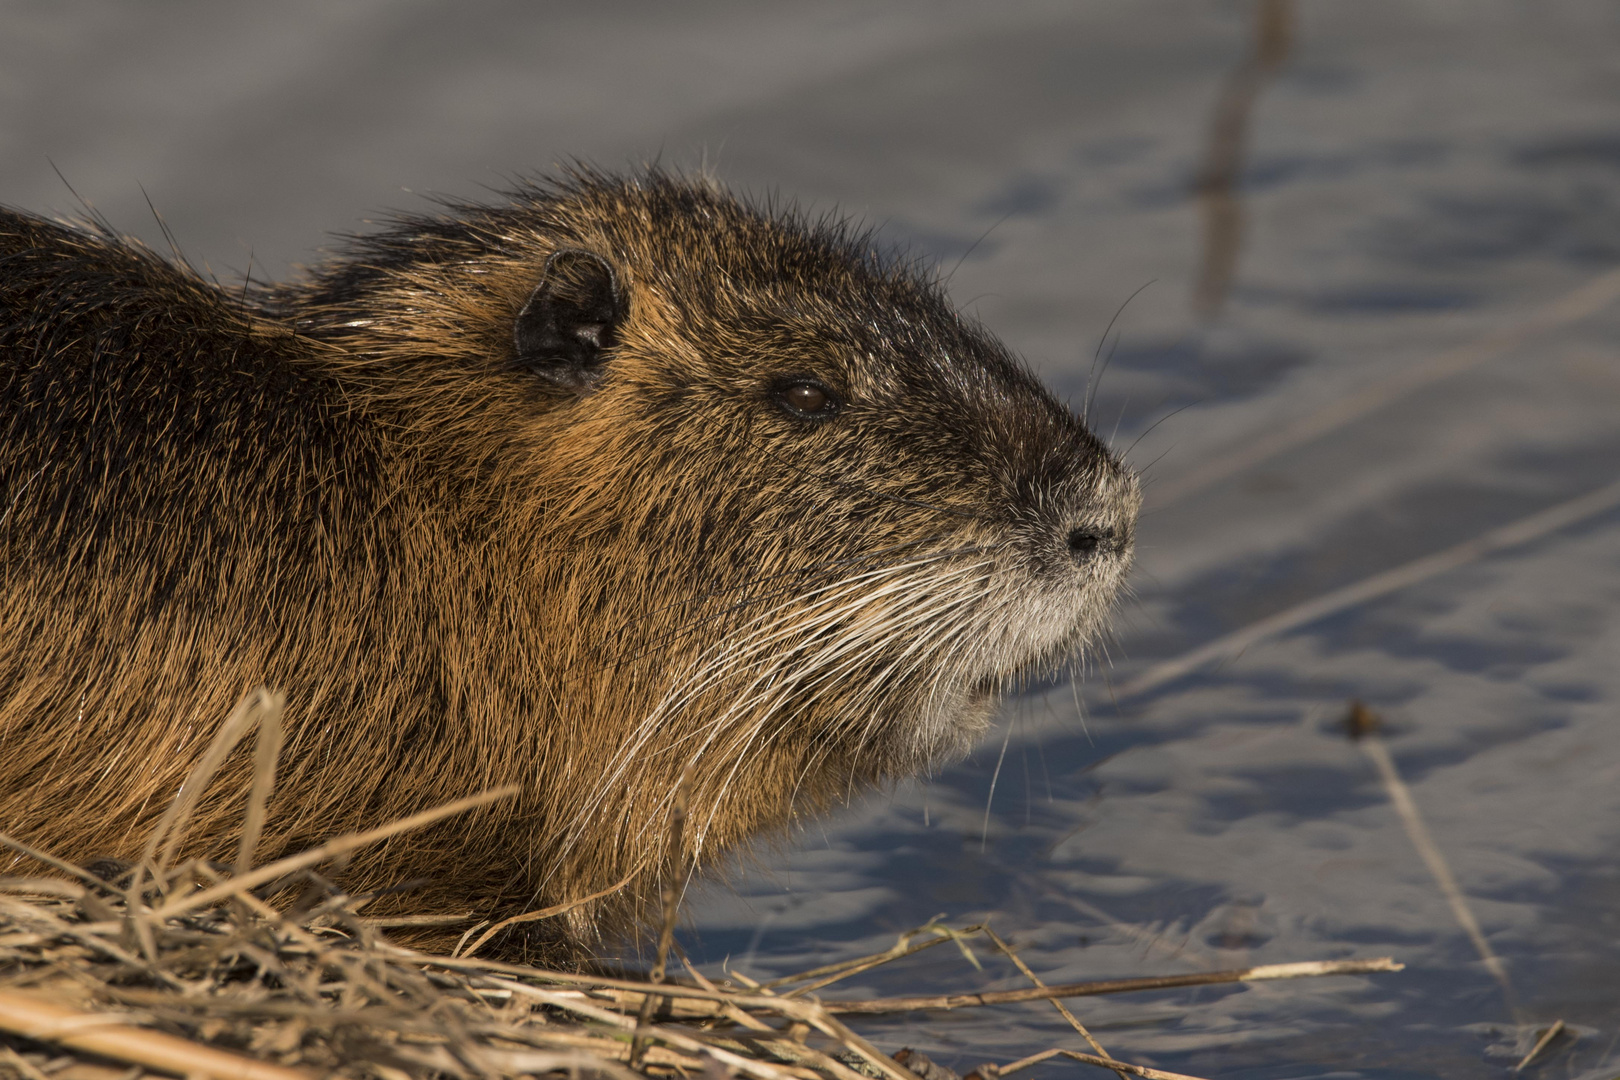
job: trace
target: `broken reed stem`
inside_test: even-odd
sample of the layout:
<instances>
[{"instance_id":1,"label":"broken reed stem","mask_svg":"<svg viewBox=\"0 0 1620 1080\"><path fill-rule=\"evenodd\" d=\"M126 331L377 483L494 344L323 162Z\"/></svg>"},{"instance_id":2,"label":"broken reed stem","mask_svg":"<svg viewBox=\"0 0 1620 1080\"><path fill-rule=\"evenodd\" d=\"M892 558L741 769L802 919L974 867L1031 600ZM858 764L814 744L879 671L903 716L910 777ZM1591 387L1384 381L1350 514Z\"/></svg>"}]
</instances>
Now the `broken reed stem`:
<instances>
[{"instance_id":1,"label":"broken reed stem","mask_svg":"<svg viewBox=\"0 0 1620 1080\"><path fill-rule=\"evenodd\" d=\"M848 975L932 948L949 939L935 938L915 946L909 945L915 934L909 931L902 935L896 945L882 952L823 966L798 973L773 979L760 984L763 988L774 988L827 976L833 976L830 982ZM799 996L808 989L827 984L823 982L791 991L787 996ZM963 932L976 931L980 927L974 926Z\"/></svg>"},{"instance_id":2,"label":"broken reed stem","mask_svg":"<svg viewBox=\"0 0 1620 1080\"><path fill-rule=\"evenodd\" d=\"M150 835L139 860L138 866L152 868L160 872L169 865L198 802L229 754L264 713L274 710L279 715L279 706L272 703L270 692L260 686L244 694L219 728L205 751L185 777L179 791ZM141 875L138 870L131 888L139 889Z\"/></svg>"},{"instance_id":3,"label":"broken reed stem","mask_svg":"<svg viewBox=\"0 0 1620 1080\"><path fill-rule=\"evenodd\" d=\"M178 897L147 913L148 918L160 920L172 918L238 895L292 873L328 861L337 856L431 824L445 818L469 811L518 794L518 785L508 785L436 807L367 831L345 835L311 849L277 861L212 887Z\"/></svg>"},{"instance_id":4,"label":"broken reed stem","mask_svg":"<svg viewBox=\"0 0 1620 1080\"><path fill-rule=\"evenodd\" d=\"M1408 836L1443 895L1455 919L1467 936L1487 969L1502 987L1511 1010L1518 1012L1506 966L1489 944L1442 852L1429 832L1380 732L1381 719L1360 701L1351 703L1350 729L1357 743L1376 768L1390 801Z\"/></svg>"},{"instance_id":5,"label":"broken reed stem","mask_svg":"<svg viewBox=\"0 0 1620 1080\"><path fill-rule=\"evenodd\" d=\"M268 801L274 789L279 755L284 739L283 715L285 706L285 694L261 689L257 693L263 695L259 704L253 777L250 789L236 864L236 874L240 876L250 871L266 818Z\"/></svg>"},{"instance_id":6,"label":"broken reed stem","mask_svg":"<svg viewBox=\"0 0 1620 1080\"><path fill-rule=\"evenodd\" d=\"M982 931L992 942L1038 989L1049 989L1046 985L1003 940L986 924ZM1056 1009L1065 1019L1100 1056L1107 1058L1111 1057L1089 1031L1058 998L1050 998L1052 1003ZM1118 1072L1122 1079L1127 1074Z\"/></svg>"},{"instance_id":7,"label":"broken reed stem","mask_svg":"<svg viewBox=\"0 0 1620 1080\"><path fill-rule=\"evenodd\" d=\"M649 982L657 986L664 982L678 914L680 896L687 877L687 860L685 856L684 835L692 771L689 764L683 771L674 791L664 861L664 880L661 887L662 919L654 966L649 975ZM660 999L649 993L644 998L639 1011L637 1025L639 1029L647 1027ZM640 1068L648 1043L639 1033L632 1046L631 1067Z\"/></svg>"},{"instance_id":8,"label":"broken reed stem","mask_svg":"<svg viewBox=\"0 0 1620 1080\"><path fill-rule=\"evenodd\" d=\"M29 1038L183 1076L213 1077L222 1080L313 1080L312 1075L303 1070L276 1065L154 1031L133 1027L117 1015L85 1013L12 991L0 990L0 1028Z\"/></svg>"},{"instance_id":9,"label":"broken reed stem","mask_svg":"<svg viewBox=\"0 0 1620 1080\"><path fill-rule=\"evenodd\" d=\"M822 1007L835 1014L886 1013L919 1010L940 1010L1063 998L1230 983L1332 975L1356 974L1405 970L1403 965L1388 957L1364 960L1320 961L1267 965L1250 968L1172 976L1093 981L1006 991L993 991L965 994L883 998L860 1001L822 1001Z\"/></svg>"},{"instance_id":10,"label":"broken reed stem","mask_svg":"<svg viewBox=\"0 0 1620 1080\"><path fill-rule=\"evenodd\" d=\"M1532 1048L1512 1071L1516 1073L1521 1072L1535 1059L1564 1031L1566 1026L1564 1020L1558 1019L1551 1026L1544 1030Z\"/></svg>"},{"instance_id":11,"label":"broken reed stem","mask_svg":"<svg viewBox=\"0 0 1620 1080\"><path fill-rule=\"evenodd\" d=\"M1165 1071L1113 1060L1105 1055L1100 1058L1074 1051L1055 1048L1037 1053L995 1069L996 1077L1002 1077L1059 1056L1110 1069L1119 1075L1140 1077L1146 1080L1203 1080L1199 1077ZM976 1070L974 1075L983 1075Z\"/></svg>"}]
</instances>

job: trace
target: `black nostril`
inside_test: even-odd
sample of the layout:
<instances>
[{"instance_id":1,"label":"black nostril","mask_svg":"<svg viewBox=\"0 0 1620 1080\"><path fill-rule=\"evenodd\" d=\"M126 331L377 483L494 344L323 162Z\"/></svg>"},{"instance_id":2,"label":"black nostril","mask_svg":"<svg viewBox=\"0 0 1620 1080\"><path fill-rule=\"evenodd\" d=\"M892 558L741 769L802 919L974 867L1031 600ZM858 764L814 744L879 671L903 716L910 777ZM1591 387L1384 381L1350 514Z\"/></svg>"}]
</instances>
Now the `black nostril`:
<instances>
[{"instance_id":1,"label":"black nostril","mask_svg":"<svg viewBox=\"0 0 1620 1080\"><path fill-rule=\"evenodd\" d=\"M1108 541L1112 539L1113 533L1112 529L1099 529L1079 528L1072 531L1067 538L1067 544L1071 557L1077 562L1081 562L1094 554Z\"/></svg>"}]
</instances>

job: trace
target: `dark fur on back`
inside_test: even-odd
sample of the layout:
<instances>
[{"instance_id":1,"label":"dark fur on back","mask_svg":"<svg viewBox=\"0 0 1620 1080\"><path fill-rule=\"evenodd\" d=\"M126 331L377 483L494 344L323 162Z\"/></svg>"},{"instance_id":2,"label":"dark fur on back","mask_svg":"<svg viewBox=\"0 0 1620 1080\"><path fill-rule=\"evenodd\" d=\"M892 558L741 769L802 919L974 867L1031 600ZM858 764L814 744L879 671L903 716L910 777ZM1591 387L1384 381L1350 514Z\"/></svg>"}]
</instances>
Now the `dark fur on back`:
<instances>
[{"instance_id":1,"label":"dark fur on back","mask_svg":"<svg viewBox=\"0 0 1620 1080\"><path fill-rule=\"evenodd\" d=\"M1064 662L1096 632L1129 559L1136 481L998 343L954 311L931 281L879 258L844 228L759 212L701 181L580 175L563 184L521 187L499 206L446 204L442 216L399 218L295 284L235 294L108 232L0 212L0 829L72 857L132 856L235 700L254 684L286 690L289 734L263 852L267 856L511 781L522 796L362 854L343 873L354 890L429 878L403 905L501 916L631 882L545 934L570 955L633 927L666 872L663 832L677 778L692 770L687 855L705 864L760 831L963 751L985 727L997 692L1032 668ZM617 315L579 331L595 366L557 373L522 356L524 321L571 265L606 275ZM225 856L248 780L245 755L211 789L186 850ZM806 385L831 399L813 416L784 404Z\"/></svg>"}]
</instances>

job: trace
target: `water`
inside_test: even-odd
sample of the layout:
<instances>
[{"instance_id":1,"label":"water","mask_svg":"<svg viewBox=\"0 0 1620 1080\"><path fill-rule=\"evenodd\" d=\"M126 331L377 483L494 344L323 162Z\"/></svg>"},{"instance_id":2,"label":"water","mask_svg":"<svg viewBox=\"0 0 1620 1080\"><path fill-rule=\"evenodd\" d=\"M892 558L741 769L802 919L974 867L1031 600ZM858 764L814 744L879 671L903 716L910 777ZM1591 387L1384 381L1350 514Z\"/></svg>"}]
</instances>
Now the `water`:
<instances>
[{"instance_id":1,"label":"water","mask_svg":"<svg viewBox=\"0 0 1620 1080\"><path fill-rule=\"evenodd\" d=\"M1193 312L1205 241L1194 187L1221 88L1251 49L1256 9L1247 3L1120 0L1110 3L823 3L811 9L738 4L310 4L260 8L7 5L0 45L0 199L34 209L75 207L51 164L119 226L162 245L148 195L188 255L220 272L278 276L376 207L419 205L417 191L462 193L578 155L613 167L650 159L713 167L729 184L863 215L889 238L955 266L950 290L1078 403L1105 327L1130 295L1091 416L1149 476L1138 573L1103 670L1012 703L997 734L970 761L814 824L721 887L689 897L683 942L703 962L771 976L876 949L941 912L956 925L988 919L1049 982L1192 971L1309 959L1394 955L1405 972L1079 1000L1075 1010L1115 1055L1205 1077L1503 1076L1539 1027L1561 1018L1577 1032L1530 1073L1606 1080L1619 1072L1620 730L1620 512L1610 511L1251 646L1237 657L1117 702L1108 688L1257 620L1599 488L1620 475L1620 306L1573 318L1555 305L1620 265L1620 9L1599 0L1542 3L1325 0L1302 6L1286 63L1256 98L1238 186L1244 225L1229 296L1213 321ZM861 1021L879 1046L914 1045L959 1068L1080 1041L1053 1009L1036 1004ZM1386 715L1389 749L1510 982L1505 990L1482 963L1405 832L1369 757L1338 726L1354 697ZM1222 478L1189 487L1208 462L1461 348L1462 369ZM849 995L1016 987L1014 968L976 944L981 971L950 944L854 981Z\"/></svg>"}]
</instances>

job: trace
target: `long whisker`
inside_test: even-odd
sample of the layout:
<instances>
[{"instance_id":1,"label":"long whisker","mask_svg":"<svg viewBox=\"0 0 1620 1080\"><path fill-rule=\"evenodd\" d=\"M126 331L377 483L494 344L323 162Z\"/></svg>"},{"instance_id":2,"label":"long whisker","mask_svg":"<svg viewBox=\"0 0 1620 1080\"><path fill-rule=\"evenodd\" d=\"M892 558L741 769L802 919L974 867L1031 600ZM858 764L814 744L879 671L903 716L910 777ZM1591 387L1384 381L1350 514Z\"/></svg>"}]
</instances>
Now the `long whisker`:
<instances>
[{"instance_id":1,"label":"long whisker","mask_svg":"<svg viewBox=\"0 0 1620 1080\"><path fill-rule=\"evenodd\" d=\"M801 693L824 683L834 681L849 671L858 670L867 657L880 650L890 640L891 618L878 620L877 633L869 633L854 642L836 642L811 658L801 667L816 674L807 682L792 679L788 680L793 689ZM757 718L741 747L732 748L726 756L732 763L722 787L729 786L740 768L770 711L760 709L756 714ZM884 672L879 672L874 682L881 683L887 671L892 671L902 661L895 659ZM855 655L846 657L841 664L829 665L829 661L837 660L841 654L851 652ZM720 809L718 800L709 812L710 823ZM979 569L983 563L966 569L970 571ZM822 746L826 746L830 740L824 740Z\"/></svg>"},{"instance_id":2,"label":"long whisker","mask_svg":"<svg viewBox=\"0 0 1620 1080\"><path fill-rule=\"evenodd\" d=\"M828 627L861 609L869 609L892 596L905 600L915 584L915 570L931 560L912 560L859 578L889 578L884 588L872 589L870 581L848 580L823 591L812 619L804 619L804 609L784 628L781 619L758 619L757 630L694 672L679 689L650 714L619 757L621 765L609 779L609 788L628 762L636 758L654 726L718 682L787 635L799 636ZM699 756L731 727L732 718L752 716L752 723L727 746L725 758L735 762L725 784L729 785L764 725L794 693L805 693L805 677L769 667L751 680L727 710L704 726L708 735L685 756ZM848 641L835 640L795 664L796 670L821 670L824 676L809 685L835 678L842 672L832 661L853 648ZM894 612L870 624L862 637L862 654L870 654L891 639L895 621ZM943 581L979 573L983 562L951 572ZM691 740L690 732L663 750L675 750ZM841 669L855 669L863 657L858 654ZM938 589L942 582L935 577L929 582ZM902 580L893 580L899 572L907 572Z\"/></svg>"},{"instance_id":3,"label":"long whisker","mask_svg":"<svg viewBox=\"0 0 1620 1080\"><path fill-rule=\"evenodd\" d=\"M862 688L843 710L836 723L838 731L848 731L858 724L861 729L854 741L857 746L867 745L879 716L875 710L869 708L878 696L884 683L891 679L903 679L918 671L928 657L938 658L942 652L947 652L972 629L975 620L959 619L944 638L912 635L912 643L901 656L895 657L886 668L863 680ZM973 582L959 582L950 593L931 604L920 605L914 612L903 612L910 623L917 627L936 623L964 600L975 599L977 590L971 594L962 587ZM805 762L795 785L795 792L824 758L834 740L824 740L814 755ZM868 657L881 651L887 642L877 637L872 637L856 662L845 665L853 671ZM929 695L929 709L933 708L943 690L940 679L935 679Z\"/></svg>"},{"instance_id":4,"label":"long whisker","mask_svg":"<svg viewBox=\"0 0 1620 1080\"><path fill-rule=\"evenodd\" d=\"M744 610L759 603L789 595L800 595L792 584L744 600L719 611L699 616L674 628L666 634L652 642L639 652L626 659L624 663L631 664L688 636L707 624ZM980 553L990 549L984 545L968 545L931 555L925 561L934 562L960 556Z\"/></svg>"},{"instance_id":5,"label":"long whisker","mask_svg":"<svg viewBox=\"0 0 1620 1080\"><path fill-rule=\"evenodd\" d=\"M755 629L733 640L717 654L702 663L656 705L621 748L605 782L597 785L592 808L613 789L660 723L759 654L790 636L815 632L843 617L852 606L847 600L852 594L858 597L856 604L875 602L898 587L893 584L874 589L872 585L947 556L943 554L884 567L823 586L755 619ZM725 723L711 723L705 745L711 744ZM750 695L745 693L743 700L726 711L729 716L737 714ZM753 681L755 685L778 674L768 669ZM809 596L811 618L805 619L805 597ZM567 841L570 845L578 839L571 835ZM797 619L786 618L796 610Z\"/></svg>"},{"instance_id":6,"label":"long whisker","mask_svg":"<svg viewBox=\"0 0 1620 1080\"><path fill-rule=\"evenodd\" d=\"M821 662L813 666L817 671L816 677L802 684L802 689L812 689L824 683L831 682L859 668L870 655L887 648L891 649L895 640L904 638L891 632L914 623L920 625L949 610L950 606L964 601L960 595L945 594L946 603L935 603L914 614L902 607L865 628L866 632L861 638L823 651L817 658ZM863 698L873 696L879 692L887 675L915 654L938 643L927 641L919 635L911 638L910 643L874 678L868 680L859 695ZM971 576L989 564L980 563L966 568L954 575L960 578ZM844 655L857 649L862 650L851 656ZM834 661L840 661L835 667L830 664Z\"/></svg>"},{"instance_id":7,"label":"long whisker","mask_svg":"<svg viewBox=\"0 0 1620 1080\"><path fill-rule=\"evenodd\" d=\"M673 608L696 605L721 596L751 588L760 584L785 578L801 578L823 570L840 568L879 558L887 554L910 549L938 540L939 536L931 536L844 558L829 559L792 569L751 578L746 581L711 590L691 597L673 601L650 609L624 621L616 630L621 633L641 621Z\"/></svg>"},{"instance_id":8,"label":"long whisker","mask_svg":"<svg viewBox=\"0 0 1620 1080\"><path fill-rule=\"evenodd\" d=\"M874 589L873 585L902 571L908 571L940 560L956 553L952 552L922 560L914 560L844 580L822 591L823 595L806 611L794 611L794 604L790 603L756 620L757 629L734 643L718 658L733 666L751 660L754 655L779 645L790 637L821 631L845 617L849 612L884 599L898 591L908 581L890 582ZM782 619L767 621L770 615L795 614L798 619L784 623ZM855 603L829 609L826 605L839 602L851 595L856 597Z\"/></svg>"},{"instance_id":9,"label":"long whisker","mask_svg":"<svg viewBox=\"0 0 1620 1080\"><path fill-rule=\"evenodd\" d=\"M1125 460L1138 444L1160 425L1177 415L1181 412L1204 403L1203 398L1183 405L1160 418L1139 434L1126 450L1118 455L1121 460Z\"/></svg>"},{"instance_id":10,"label":"long whisker","mask_svg":"<svg viewBox=\"0 0 1620 1080\"><path fill-rule=\"evenodd\" d=\"M1144 290L1156 283L1156 279L1152 279L1135 290L1121 303L1106 327L1096 349L1088 378L1081 418L1083 423L1089 423L1090 412L1103 375L1113 355L1113 350L1109 351L1107 360L1102 359L1103 350L1108 340L1109 334L1130 303Z\"/></svg>"}]
</instances>

